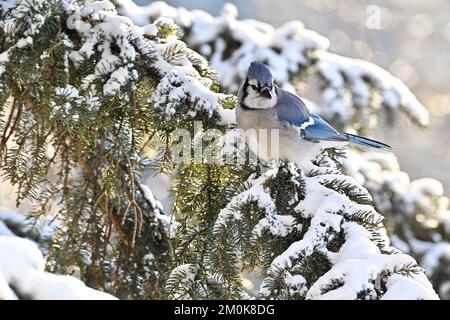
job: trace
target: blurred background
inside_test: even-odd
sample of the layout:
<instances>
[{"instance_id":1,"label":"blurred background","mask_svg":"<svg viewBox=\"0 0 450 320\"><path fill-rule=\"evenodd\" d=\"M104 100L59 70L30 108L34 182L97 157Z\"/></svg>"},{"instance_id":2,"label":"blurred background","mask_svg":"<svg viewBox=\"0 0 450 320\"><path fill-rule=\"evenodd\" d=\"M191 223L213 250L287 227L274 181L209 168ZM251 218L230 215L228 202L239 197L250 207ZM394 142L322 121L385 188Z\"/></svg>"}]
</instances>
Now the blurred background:
<instances>
[{"instance_id":1,"label":"blurred background","mask_svg":"<svg viewBox=\"0 0 450 320\"><path fill-rule=\"evenodd\" d=\"M350 57L368 60L386 69L402 80L428 109L431 116L431 126L427 129L421 130L405 121L397 121L394 129L384 130L380 128L372 134L395 148L402 170L408 173L412 179L430 177L440 180L444 185L446 195L450 195L450 0L398 0L382 1L350 0L267 0L263 1L249 0L208 1L202 0L165 0L170 5L204 10L216 16L227 1L236 5L241 19L250 18L264 21L278 27L290 20L301 20L307 29L311 29L328 38L331 43L331 51ZM147 0L134 0L138 4L147 4L151 2Z\"/></svg>"}]
</instances>

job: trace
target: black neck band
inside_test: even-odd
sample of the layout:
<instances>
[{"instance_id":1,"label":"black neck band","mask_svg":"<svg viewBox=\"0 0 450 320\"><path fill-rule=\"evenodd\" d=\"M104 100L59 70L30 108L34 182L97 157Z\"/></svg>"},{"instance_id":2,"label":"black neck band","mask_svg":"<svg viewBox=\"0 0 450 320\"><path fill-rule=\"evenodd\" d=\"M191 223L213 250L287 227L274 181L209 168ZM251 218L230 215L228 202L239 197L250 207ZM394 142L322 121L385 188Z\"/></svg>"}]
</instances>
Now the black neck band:
<instances>
[{"instance_id":1,"label":"black neck band","mask_svg":"<svg viewBox=\"0 0 450 320\"><path fill-rule=\"evenodd\" d=\"M265 110L268 108L251 108L244 104L245 103L240 103L241 108L245 110Z\"/></svg>"},{"instance_id":2,"label":"black neck band","mask_svg":"<svg viewBox=\"0 0 450 320\"><path fill-rule=\"evenodd\" d=\"M251 108L244 104L245 99L248 95L247 89L249 84L248 83L248 78L246 78L244 82L243 87L242 101L240 104L241 108L245 110L265 110L265 108Z\"/></svg>"}]
</instances>

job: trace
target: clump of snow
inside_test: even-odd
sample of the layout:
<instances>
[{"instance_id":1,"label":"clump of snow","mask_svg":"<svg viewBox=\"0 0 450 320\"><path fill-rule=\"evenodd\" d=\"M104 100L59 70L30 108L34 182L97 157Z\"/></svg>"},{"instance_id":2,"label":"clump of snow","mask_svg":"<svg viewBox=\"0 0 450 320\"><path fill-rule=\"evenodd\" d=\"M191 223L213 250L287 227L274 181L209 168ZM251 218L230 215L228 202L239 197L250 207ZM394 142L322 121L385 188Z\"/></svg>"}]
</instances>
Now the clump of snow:
<instances>
[{"instance_id":1,"label":"clump of snow","mask_svg":"<svg viewBox=\"0 0 450 320\"><path fill-rule=\"evenodd\" d=\"M192 264L183 264L173 269L171 273L167 282L167 286L173 286L174 281L177 287L171 288L175 292L170 292L172 298L178 300L186 300L190 299L189 292L190 288L194 285L196 276L198 271L196 266Z\"/></svg>"},{"instance_id":2,"label":"clump of snow","mask_svg":"<svg viewBox=\"0 0 450 320\"><path fill-rule=\"evenodd\" d=\"M75 63L78 64L84 60L93 56L96 51L100 53L102 58L97 64L95 73L88 78L90 82L109 73L109 78L103 86L103 93L108 96L116 95L123 86L129 84L133 84L137 79L137 74L134 67L134 63L138 54L133 42L136 41L144 41L144 35L134 28L130 19L117 15L113 5L109 1L95 2L89 2L82 5L70 0L64 5L68 15L67 27L76 31L81 35L83 43L80 49L72 51L68 57ZM113 54L111 50L111 44L115 44L119 49L118 54Z\"/></svg>"},{"instance_id":3,"label":"clump of snow","mask_svg":"<svg viewBox=\"0 0 450 320\"><path fill-rule=\"evenodd\" d=\"M321 53L317 65L318 73L325 83L325 87L322 93L322 101L327 108L323 108L323 112L330 115L337 114L344 120L349 120L352 115L352 105L362 106L365 107L370 105L373 94L372 90L379 92L381 98L378 105L373 106L376 110L382 105L391 109L401 109L408 114L409 117L421 125L426 126L429 122L429 115L426 109L403 83L385 70L367 61L356 59L351 59L327 52Z\"/></svg>"},{"instance_id":4,"label":"clump of snow","mask_svg":"<svg viewBox=\"0 0 450 320\"><path fill-rule=\"evenodd\" d=\"M26 239L16 237L0 236L0 299L16 299L20 297L39 300L46 299L93 299L97 300L110 299L115 299L112 295L89 288L82 282L74 277L52 274L44 271L45 263L43 256L36 245L32 242Z\"/></svg>"},{"instance_id":5,"label":"clump of snow","mask_svg":"<svg viewBox=\"0 0 450 320\"><path fill-rule=\"evenodd\" d=\"M236 119L235 110L233 109L219 109L218 112L219 112L220 120L219 125L231 126L236 124Z\"/></svg>"},{"instance_id":6,"label":"clump of snow","mask_svg":"<svg viewBox=\"0 0 450 320\"><path fill-rule=\"evenodd\" d=\"M0 23L0 28L5 34L4 39L5 43L9 48L0 54L0 77L5 71L5 66L9 61L9 57L15 50L22 49L33 44L33 36L38 35L47 18L51 15L51 2L35 0L33 1L3 1L0 5L1 9L6 13Z\"/></svg>"},{"instance_id":7,"label":"clump of snow","mask_svg":"<svg viewBox=\"0 0 450 320\"><path fill-rule=\"evenodd\" d=\"M435 270L440 266L441 259L445 259L450 264L450 244L446 242L441 242L431 247L425 254L422 260L422 264L425 269L429 275L432 275Z\"/></svg>"},{"instance_id":8,"label":"clump of snow","mask_svg":"<svg viewBox=\"0 0 450 320\"><path fill-rule=\"evenodd\" d=\"M156 200L150 188L144 184L139 185L143 191L143 196L148 200L151 205L153 209L153 213L155 218L161 221L166 229L171 231L172 234L175 234L178 223L174 216L169 216L164 214L164 210L163 206L160 201Z\"/></svg>"},{"instance_id":9,"label":"clump of snow","mask_svg":"<svg viewBox=\"0 0 450 320\"><path fill-rule=\"evenodd\" d=\"M185 102L195 103L194 110L202 110L207 111L211 116L214 109L218 108L218 99L217 95L210 91L197 79L186 72L186 70L174 69L167 74L159 83L152 97L152 101L155 107L164 110L165 115L169 117L175 114L179 106L184 106Z\"/></svg>"},{"instance_id":10,"label":"clump of snow","mask_svg":"<svg viewBox=\"0 0 450 320\"><path fill-rule=\"evenodd\" d=\"M156 36L158 31L158 30L156 26L152 24L148 24L140 29L144 35L149 36Z\"/></svg>"},{"instance_id":11,"label":"clump of snow","mask_svg":"<svg viewBox=\"0 0 450 320\"><path fill-rule=\"evenodd\" d=\"M291 232L295 225L295 218L289 215L280 215L276 213L275 204L271 198L269 192L270 190L263 185L277 173L277 168L272 169L267 171L260 177L254 180L250 179L248 183L251 187L236 196L229 202L225 208L220 211L213 228L213 232L217 234L229 223L238 221L242 218L240 212L239 206L249 202L256 202L261 209L266 211L266 216L257 223L252 232L256 237L260 237L264 231L268 231L273 235L284 237Z\"/></svg>"},{"instance_id":12,"label":"clump of snow","mask_svg":"<svg viewBox=\"0 0 450 320\"><path fill-rule=\"evenodd\" d=\"M365 186L371 192L378 207L385 210L392 209L392 202L401 204L401 208L406 214L411 216L419 212L432 218L445 220L446 213L449 205L449 199L444 196L444 192L442 184L438 181L434 179L428 178L419 179L411 181L408 175L404 172L400 170L397 160L393 154L376 152L367 152L359 154L355 152L349 152L347 157L343 162L344 172L354 177L357 181ZM386 191L394 194L394 197L389 196Z\"/></svg>"},{"instance_id":13,"label":"clump of snow","mask_svg":"<svg viewBox=\"0 0 450 320\"><path fill-rule=\"evenodd\" d=\"M450 210L443 210L438 217L439 221L439 222L443 227L444 231L448 234L450 234Z\"/></svg>"},{"instance_id":14,"label":"clump of snow","mask_svg":"<svg viewBox=\"0 0 450 320\"><path fill-rule=\"evenodd\" d=\"M383 295L382 300L413 300L417 299L430 300L437 300L438 298L437 294L434 291L430 283L423 274L413 275L409 277L402 276L397 274L393 274L387 281L386 286L390 289Z\"/></svg>"},{"instance_id":15,"label":"clump of snow","mask_svg":"<svg viewBox=\"0 0 450 320\"><path fill-rule=\"evenodd\" d=\"M231 111L223 109L222 105L222 101L226 99L225 95L213 93L198 76L189 69L182 67L172 67L170 71L161 79L152 96L151 101L152 105L157 109L162 110L166 118L172 117L175 113L180 114L179 108L183 108L186 104L190 104L192 107L190 111L191 116L195 116L198 111L206 112L211 117L216 111L220 117L222 124L230 125L235 119Z\"/></svg>"},{"instance_id":16,"label":"clump of snow","mask_svg":"<svg viewBox=\"0 0 450 320\"><path fill-rule=\"evenodd\" d=\"M407 268L415 263L414 259L408 255L400 254L389 255L381 253L379 249L368 235L367 230L360 225L350 221L343 226L346 230L347 236L347 240L342 246L340 250L333 258L334 267L315 282L308 292L307 298L312 299L356 299L358 293L365 292L365 299L373 299L377 297L376 289L381 285L375 281L379 280L382 273L393 274L387 278L386 283L387 290L380 299L436 299L438 298L430 283L422 273L412 273L407 276L399 274L401 268ZM342 285L332 290L326 289L336 280L342 282ZM408 295L404 295L400 288L410 288Z\"/></svg>"},{"instance_id":17,"label":"clump of snow","mask_svg":"<svg viewBox=\"0 0 450 320\"><path fill-rule=\"evenodd\" d=\"M298 293L301 296L305 296L307 292L306 281L306 280L303 276L298 274L294 275L292 275L288 274L285 278L284 280L288 288L289 292L291 296Z\"/></svg>"},{"instance_id":18,"label":"clump of snow","mask_svg":"<svg viewBox=\"0 0 450 320\"><path fill-rule=\"evenodd\" d=\"M16 232L25 233L27 230L27 220L25 216L11 211L0 210L0 235L13 236L16 234L10 229L14 228Z\"/></svg>"}]
</instances>

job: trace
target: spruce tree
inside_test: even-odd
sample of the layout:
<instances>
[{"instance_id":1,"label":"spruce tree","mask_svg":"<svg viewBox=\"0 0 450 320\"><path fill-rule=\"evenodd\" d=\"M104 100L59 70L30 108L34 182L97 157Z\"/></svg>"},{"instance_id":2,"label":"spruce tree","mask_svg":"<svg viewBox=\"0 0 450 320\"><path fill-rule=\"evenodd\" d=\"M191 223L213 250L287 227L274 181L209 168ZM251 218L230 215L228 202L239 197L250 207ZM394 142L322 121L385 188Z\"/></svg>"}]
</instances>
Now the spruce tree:
<instances>
[{"instance_id":1,"label":"spruce tree","mask_svg":"<svg viewBox=\"0 0 450 320\"><path fill-rule=\"evenodd\" d=\"M31 200L35 208L28 214L32 225L17 236L31 237L48 218L54 221L55 231L42 244L47 260L47 271L66 274L69 268L79 267L81 279L89 286L111 293L120 298L177 298L226 299L255 297L265 299L400 299L433 299L438 298L423 271L412 257L390 247L380 212L376 211L371 194L354 179L341 172L342 150L326 149L308 168L292 163L252 163L195 161L200 151L213 144L213 158L239 157L243 144L233 125L235 97L223 91L233 92L240 79L236 74L228 82L221 79L226 73L215 73L203 56L188 47L198 50L214 63L213 48L229 58L240 44L223 33L222 47L210 47L210 54L203 44L213 40L195 38L195 23L189 29L179 21L151 15L151 23L136 27L129 18L118 15L114 6L108 1L15 0L2 2L0 13L0 96L2 108L0 159L5 177L18 188L17 201ZM367 83L384 97L383 107L402 110L423 126L423 107L400 82L379 83L364 63L342 78L351 83L336 80L350 62L330 54L318 55L325 49L324 38L303 28L299 23L291 23L272 38L282 41L273 49L290 55L295 62L283 81L286 85L328 65L337 73L322 72L324 97L336 103L342 100L340 84L355 94L347 107L372 115L380 108L372 106L372 94L360 88ZM141 183L142 172L154 170L173 174L174 204L171 217L152 194L151 188ZM193 155L181 163L173 160L179 144L177 133L182 128L192 137L194 150L181 150ZM242 282L243 273L254 273L263 281L256 293L245 289ZM231 6L213 30L237 23ZM345 123L361 119L354 115L340 119ZM365 128L367 121L360 120L360 129ZM149 160L150 151L157 154ZM243 34L242 42L250 40ZM201 15L191 21L201 21ZM297 41L299 32L305 34Z\"/></svg>"},{"instance_id":2,"label":"spruce tree","mask_svg":"<svg viewBox=\"0 0 450 320\"><path fill-rule=\"evenodd\" d=\"M311 94L311 90L303 90L304 83L317 82L315 90L312 95L318 103L309 102L309 107L317 111L336 127L364 134L374 127L385 122L390 125L400 118L398 114L402 113L416 126L425 127L429 120L428 112L402 83L384 70L366 61L351 59L328 52L329 40L304 27L300 21L291 21L276 29L264 22L237 19L237 9L228 3L219 16L214 17L205 12L193 11L172 7L162 2L156 2L144 7L138 7L126 0L115 1L120 12L128 16L140 25L162 16L171 17L183 28L183 40L210 59L213 67L219 70L221 86L227 90L235 91L245 75L247 63L255 59L260 59L272 67L277 81L282 87L304 94ZM423 264L442 298L448 298L448 240L449 202L440 183L433 179L422 179L411 181L407 174L401 171L394 155L371 152L358 153L355 149L347 155L343 162L343 172L353 177L370 191L376 209L383 213L391 241L404 252L412 255Z\"/></svg>"}]
</instances>

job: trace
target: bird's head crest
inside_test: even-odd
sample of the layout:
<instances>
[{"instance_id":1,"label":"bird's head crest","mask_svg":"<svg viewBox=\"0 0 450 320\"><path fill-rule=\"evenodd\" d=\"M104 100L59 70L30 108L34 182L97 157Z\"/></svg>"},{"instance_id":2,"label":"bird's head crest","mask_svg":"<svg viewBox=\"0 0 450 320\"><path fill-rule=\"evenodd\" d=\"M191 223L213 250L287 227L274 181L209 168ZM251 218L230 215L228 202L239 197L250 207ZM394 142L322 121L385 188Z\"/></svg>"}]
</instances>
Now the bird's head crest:
<instances>
[{"instance_id":1,"label":"bird's head crest","mask_svg":"<svg viewBox=\"0 0 450 320\"><path fill-rule=\"evenodd\" d=\"M238 97L240 100L241 105L245 105L250 109L266 109L274 107L277 101L276 90L276 86L274 85L272 73L266 65L257 61L253 61L249 66L246 78L241 87Z\"/></svg>"},{"instance_id":2,"label":"bird's head crest","mask_svg":"<svg viewBox=\"0 0 450 320\"><path fill-rule=\"evenodd\" d=\"M254 80L256 80L257 84L261 86L262 87L271 86L273 82L273 77L271 72L268 67L264 64L260 62L256 61L253 61L250 65L248 69L247 78L249 81Z\"/></svg>"}]
</instances>

